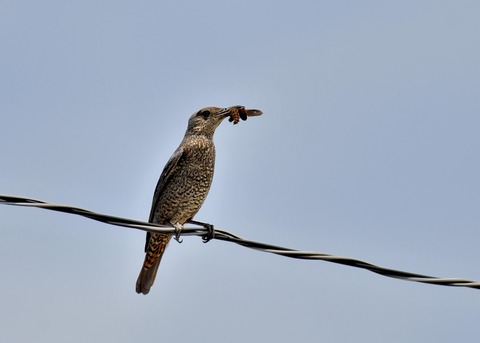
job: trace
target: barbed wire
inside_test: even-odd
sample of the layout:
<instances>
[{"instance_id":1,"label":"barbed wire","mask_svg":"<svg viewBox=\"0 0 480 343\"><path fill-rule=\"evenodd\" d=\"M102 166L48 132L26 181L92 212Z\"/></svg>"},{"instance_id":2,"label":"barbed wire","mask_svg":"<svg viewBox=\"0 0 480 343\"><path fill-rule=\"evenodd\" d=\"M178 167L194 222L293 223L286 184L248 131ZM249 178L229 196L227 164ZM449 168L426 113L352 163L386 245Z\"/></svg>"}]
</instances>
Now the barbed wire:
<instances>
[{"instance_id":1,"label":"barbed wire","mask_svg":"<svg viewBox=\"0 0 480 343\"><path fill-rule=\"evenodd\" d=\"M480 282L466 279L454 278L441 278L408 272L381 267L376 265L352 258L311 251L303 251L257 242L244 239L227 231L219 229L214 229L213 239L234 243L249 248L290 258L312 260L321 260L363 269L388 277L410 281L445 286L464 287L480 289ZM108 224L151 232L176 235L176 228L166 225L159 225L136 220L103 214L80 208L71 206L50 203L30 198L0 194L0 204L9 205L41 208L81 216ZM199 236L204 238L212 233L207 228L193 226L195 227L186 226L181 233L182 236Z\"/></svg>"}]
</instances>

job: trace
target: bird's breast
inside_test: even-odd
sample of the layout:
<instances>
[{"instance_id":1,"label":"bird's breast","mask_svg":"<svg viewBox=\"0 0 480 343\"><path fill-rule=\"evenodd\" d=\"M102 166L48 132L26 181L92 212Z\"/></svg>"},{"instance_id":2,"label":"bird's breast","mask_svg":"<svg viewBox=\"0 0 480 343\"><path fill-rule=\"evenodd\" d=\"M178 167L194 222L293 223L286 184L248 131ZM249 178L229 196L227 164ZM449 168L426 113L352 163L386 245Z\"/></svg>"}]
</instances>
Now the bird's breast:
<instances>
[{"instance_id":1,"label":"bird's breast","mask_svg":"<svg viewBox=\"0 0 480 343\"><path fill-rule=\"evenodd\" d=\"M215 150L213 142L199 140L191 142L184 142L183 146L184 152L183 158L179 162L171 176L169 182L159 200L157 211L158 218L162 218L174 223L178 223L182 224L196 214L205 200L211 186L214 172L215 156Z\"/></svg>"}]
</instances>

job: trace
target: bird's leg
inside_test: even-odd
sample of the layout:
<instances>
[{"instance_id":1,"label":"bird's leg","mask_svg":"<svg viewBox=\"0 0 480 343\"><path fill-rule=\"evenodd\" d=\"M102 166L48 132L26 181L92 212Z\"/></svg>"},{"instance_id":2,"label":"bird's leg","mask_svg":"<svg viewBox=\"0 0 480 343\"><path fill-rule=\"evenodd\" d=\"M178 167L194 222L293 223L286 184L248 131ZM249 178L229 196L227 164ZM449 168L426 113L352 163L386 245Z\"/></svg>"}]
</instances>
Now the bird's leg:
<instances>
[{"instance_id":1,"label":"bird's leg","mask_svg":"<svg viewBox=\"0 0 480 343\"><path fill-rule=\"evenodd\" d=\"M183 230L183 226L181 224L177 223L171 225L175 228L175 234L174 238L178 243L182 243L183 241L183 239L180 239L181 233Z\"/></svg>"},{"instance_id":2,"label":"bird's leg","mask_svg":"<svg viewBox=\"0 0 480 343\"><path fill-rule=\"evenodd\" d=\"M214 226L212 224L196 221L192 220L188 220L187 223L195 225L203 226L207 231L207 234L203 236L202 237L203 242L206 243L212 239L214 238L215 234Z\"/></svg>"}]
</instances>

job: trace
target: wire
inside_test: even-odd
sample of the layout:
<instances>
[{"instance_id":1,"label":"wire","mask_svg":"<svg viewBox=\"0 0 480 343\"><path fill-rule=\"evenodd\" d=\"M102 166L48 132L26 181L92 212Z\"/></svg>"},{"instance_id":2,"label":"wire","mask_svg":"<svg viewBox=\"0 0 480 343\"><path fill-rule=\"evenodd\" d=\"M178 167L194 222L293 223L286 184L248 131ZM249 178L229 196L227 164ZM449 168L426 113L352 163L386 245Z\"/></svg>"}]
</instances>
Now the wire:
<instances>
[{"instance_id":1,"label":"wire","mask_svg":"<svg viewBox=\"0 0 480 343\"><path fill-rule=\"evenodd\" d=\"M441 278L397 270L382 267L356 259L348 257L337 256L324 253L309 251L303 251L247 240L242 238L227 231L219 229L215 229L213 239L234 243L249 248L286 257L299 259L314 260L321 260L363 269L388 277L410 281L437 285L480 289L480 282L466 279L454 278ZM34 207L72 214L79 215L94 220L113 225L146 231L174 235L176 234L175 228L165 225L161 225L103 214L80 208L69 206L50 203L34 199L0 194L0 204L29 207ZM207 228L201 227L185 227L180 234L183 236L198 236L205 237L211 233Z\"/></svg>"}]
</instances>

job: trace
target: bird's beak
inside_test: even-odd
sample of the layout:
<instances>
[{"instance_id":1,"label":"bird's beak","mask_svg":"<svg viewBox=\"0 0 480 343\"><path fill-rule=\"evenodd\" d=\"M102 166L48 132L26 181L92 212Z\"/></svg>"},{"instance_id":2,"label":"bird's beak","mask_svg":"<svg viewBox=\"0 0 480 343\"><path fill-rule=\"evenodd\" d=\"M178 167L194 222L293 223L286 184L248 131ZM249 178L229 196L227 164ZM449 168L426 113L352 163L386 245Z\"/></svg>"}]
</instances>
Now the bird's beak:
<instances>
[{"instance_id":1,"label":"bird's beak","mask_svg":"<svg viewBox=\"0 0 480 343\"><path fill-rule=\"evenodd\" d=\"M217 113L219 118L222 118L223 119L231 115L231 108L223 108L222 110Z\"/></svg>"}]
</instances>

